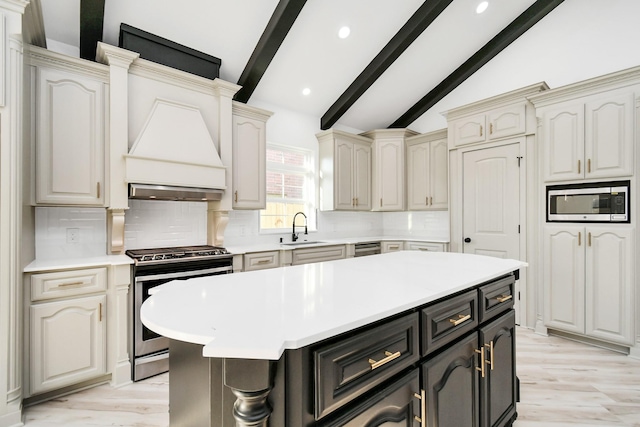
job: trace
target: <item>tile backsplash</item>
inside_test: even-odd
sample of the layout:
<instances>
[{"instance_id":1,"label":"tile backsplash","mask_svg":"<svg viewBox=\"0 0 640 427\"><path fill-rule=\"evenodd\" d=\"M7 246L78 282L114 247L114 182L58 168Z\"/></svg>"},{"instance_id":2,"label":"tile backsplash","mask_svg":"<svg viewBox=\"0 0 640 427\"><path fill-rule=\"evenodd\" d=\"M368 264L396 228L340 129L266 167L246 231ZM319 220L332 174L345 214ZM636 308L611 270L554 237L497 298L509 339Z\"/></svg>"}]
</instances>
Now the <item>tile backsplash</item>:
<instances>
[{"instance_id":1,"label":"tile backsplash","mask_svg":"<svg viewBox=\"0 0 640 427\"><path fill-rule=\"evenodd\" d=\"M129 200L130 207L125 213L125 248L129 249L206 244L207 228L207 204L200 202L184 202ZM53 259L106 255L106 209L96 208L37 207L36 212L36 259ZM313 233L313 239L335 239L352 237L383 236L413 237L440 240L449 238L449 219L447 211L420 212L363 212L317 211L317 231ZM288 242L291 233L289 229L277 234L261 234L259 230L259 211L230 211L228 225L225 231L225 246L242 246L277 242L280 236Z\"/></svg>"}]
</instances>

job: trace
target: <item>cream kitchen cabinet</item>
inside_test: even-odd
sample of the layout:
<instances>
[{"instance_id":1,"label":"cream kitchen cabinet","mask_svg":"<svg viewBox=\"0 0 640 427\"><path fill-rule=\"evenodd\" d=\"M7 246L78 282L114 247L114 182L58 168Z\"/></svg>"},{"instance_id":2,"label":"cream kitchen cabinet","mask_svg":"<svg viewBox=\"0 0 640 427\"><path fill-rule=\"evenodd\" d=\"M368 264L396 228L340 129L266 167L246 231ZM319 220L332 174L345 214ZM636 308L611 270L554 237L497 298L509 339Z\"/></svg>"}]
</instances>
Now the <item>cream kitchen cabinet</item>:
<instances>
[{"instance_id":1,"label":"cream kitchen cabinet","mask_svg":"<svg viewBox=\"0 0 640 427\"><path fill-rule=\"evenodd\" d=\"M418 250L422 251L443 252L447 252L447 243L425 242L409 241L405 241L404 246L404 250Z\"/></svg>"},{"instance_id":2,"label":"cream kitchen cabinet","mask_svg":"<svg viewBox=\"0 0 640 427\"><path fill-rule=\"evenodd\" d=\"M407 210L440 210L448 208L448 154L447 135L445 130L411 137L406 140L407 197Z\"/></svg>"},{"instance_id":3,"label":"cream kitchen cabinet","mask_svg":"<svg viewBox=\"0 0 640 427\"><path fill-rule=\"evenodd\" d=\"M273 268L280 266L280 251L276 250L277 251L270 251L250 253L244 254L244 267L243 271L252 271Z\"/></svg>"},{"instance_id":4,"label":"cream kitchen cabinet","mask_svg":"<svg viewBox=\"0 0 640 427\"><path fill-rule=\"evenodd\" d=\"M29 322L27 343L29 386L28 396L80 383L87 380L98 378L107 374L106 330L106 303L107 275L106 268L89 269L32 274L30 282Z\"/></svg>"},{"instance_id":5,"label":"cream kitchen cabinet","mask_svg":"<svg viewBox=\"0 0 640 427\"><path fill-rule=\"evenodd\" d=\"M108 108L106 95L107 85L105 80L92 75L43 66L35 67L36 80L35 95L35 126L36 130L35 147L35 203L41 205L80 205L103 206L107 203L105 197L105 112Z\"/></svg>"},{"instance_id":6,"label":"cream kitchen cabinet","mask_svg":"<svg viewBox=\"0 0 640 427\"><path fill-rule=\"evenodd\" d=\"M487 112L460 117L453 121L449 122L448 127L453 143L454 147L500 139L505 137L524 134L526 130L526 103L519 103L485 111Z\"/></svg>"},{"instance_id":7,"label":"cream kitchen cabinet","mask_svg":"<svg viewBox=\"0 0 640 427\"><path fill-rule=\"evenodd\" d=\"M582 98L540 108L537 113L542 119L542 137L544 150L543 159L543 177L546 182L552 181L586 179L615 178L623 176L631 176L633 171L634 123L634 94L626 89Z\"/></svg>"},{"instance_id":8,"label":"cream kitchen cabinet","mask_svg":"<svg viewBox=\"0 0 640 427\"><path fill-rule=\"evenodd\" d=\"M319 143L320 169L320 206L322 210L348 210L369 211L372 207L371 199L372 163L372 139L336 130L327 130L316 135Z\"/></svg>"},{"instance_id":9,"label":"cream kitchen cabinet","mask_svg":"<svg viewBox=\"0 0 640 427\"><path fill-rule=\"evenodd\" d=\"M233 145L232 154L232 165L233 199L232 208L237 209L266 209L266 123L272 113L237 102L233 102L232 133Z\"/></svg>"},{"instance_id":10,"label":"cream kitchen cabinet","mask_svg":"<svg viewBox=\"0 0 640 427\"><path fill-rule=\"evenodd\" d=\"M361 135L374 140L373 148L372 210L377 211L401 211L405 209L405 138L416 135L413 131L402 129L382 129L366 132Z\"/></svg>"},{"instance_id":11,"label":"cream kitchen cabinet","mask_svg":"<svg viewBox=\"0 0 640 427\"><path fill-rule=\"evenodd\" d=\"M294 265L306 264L318 262L328 261L346 258L346 245L332 245L330 246L326 246L302 248L297 248L292 251L292 260L291 264Z\"/></svg>"},{"instance_id":12,"label":"cream kitchen cabinet","mask_svg":"<svg viewBox=\"0 0 640 427\"><path fill-rule=\"evenodd\" d=\"M402 251L404 246L402 241L382 241L381 244L381 253L386 253L391 252Z\"/></svg>"},{"instance_id":13,"label":"cream kitchen cabinet","mask_svg":"<svg viewBox=\"0 0 640 427\"><path fill-rule=\"evenodd\" d=\"M633 340L634 311L633 300L634 275L633 228L624 226L585 226L573 225L547 225L544 229L544 317L545 325L549 328L587 336L616 344L631 345Z\"/></svg>"}]
</instances>

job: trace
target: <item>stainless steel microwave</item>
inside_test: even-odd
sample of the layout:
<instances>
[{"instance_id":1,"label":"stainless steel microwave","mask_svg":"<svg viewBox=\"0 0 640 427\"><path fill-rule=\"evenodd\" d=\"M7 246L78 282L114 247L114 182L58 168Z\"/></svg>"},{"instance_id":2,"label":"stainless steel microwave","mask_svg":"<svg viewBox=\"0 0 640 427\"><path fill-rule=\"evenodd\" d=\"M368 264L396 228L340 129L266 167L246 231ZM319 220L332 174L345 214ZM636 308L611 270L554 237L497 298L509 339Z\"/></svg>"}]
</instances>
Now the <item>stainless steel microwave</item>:
<instances>
[{"instance_id":1,"label":"stainless steel microwave","mask_svg":"<svg viewBox=\"0 0 640 427\"><path fill-rule=\"evenodd\" d=\"M629 181L616 181L614 182L606 182L583 184L576 184L547 186L547 222L617 222L626 223L630 222Z\"/></svg>"}]
</instances>

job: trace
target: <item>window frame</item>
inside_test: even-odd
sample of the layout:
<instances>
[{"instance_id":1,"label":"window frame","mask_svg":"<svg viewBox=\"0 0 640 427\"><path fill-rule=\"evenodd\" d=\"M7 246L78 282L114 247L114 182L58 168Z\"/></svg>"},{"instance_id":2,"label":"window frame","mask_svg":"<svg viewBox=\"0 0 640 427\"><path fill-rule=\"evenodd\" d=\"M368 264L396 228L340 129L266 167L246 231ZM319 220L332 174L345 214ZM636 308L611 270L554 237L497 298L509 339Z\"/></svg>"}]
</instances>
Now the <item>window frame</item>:
<instances>
[{"instance_id":1,"label":"window frame","mask_svg":"<svg viewBox=\"0 0 640 427\"><path fill-rule=\"evenodd\" d=\"M291 165L266 161L265 175L270 172L298 174L304 177L303 192L303 199L291 199L270 197L265 188L265 205L270 202L281 203L285 204L299 201L306 206L307 224L308 232L317 232L317 200L316 153L311 149L288 145L267 142L266 146L266 150L272 149L285 152L303 154L305 158L305 166L299 167ZM290 232L292 228L292 223L278 228L262 228L262 217L267 208L259 210L258 221L258 228L259 234L280 234Z\"/></svg>"}]
</instances>

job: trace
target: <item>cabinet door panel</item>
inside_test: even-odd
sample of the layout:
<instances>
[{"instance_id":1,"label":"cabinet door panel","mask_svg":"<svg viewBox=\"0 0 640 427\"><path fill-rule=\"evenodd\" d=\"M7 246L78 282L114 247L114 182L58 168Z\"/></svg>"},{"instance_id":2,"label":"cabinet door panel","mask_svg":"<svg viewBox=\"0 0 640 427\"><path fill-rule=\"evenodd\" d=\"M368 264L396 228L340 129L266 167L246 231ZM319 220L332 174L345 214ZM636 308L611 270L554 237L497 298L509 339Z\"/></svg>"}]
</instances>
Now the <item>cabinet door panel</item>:
<instances>
[{"instance_id":1,"label":"cabinet door panel","mask_svg":"<svg viewBox=\"0 0 640 427\"><path fill-rule=\"evenodd\" d=\"M36 203L49 204L100 205L104 204L104 83L63 72L43 68L39 70L36 154Z\"/></svg>"},{"instance_id":2,"label":"cabinet door panel","mask_svg":"<svg viewBox=\"0 0 640 427\"><path fill-rule=\"evenodd\" d=\"M448 150L447 139L442 140L431 142L430 146L429 173L430 178L429 183L429 198L429 209L448 209Z\"/></svg>"},{"instance_id":3,"label":"cabinet door panel","mask_svg":"<svg viewBox=\"0 0 640 427\"><path fill-rule=\"evenodd\" d=\"M354 165L351 166L354 171L353 174L354 197L356 198L356 209L366 211L371 210L372 206L371 193L371 182L372 178L371 165L371 147L363 144L355 144L354 148Z\"/></svg>"},{"instance_id":4,"label":"cabinet door panel","mask_svg":"<svg viewBox=\"0 0 640 427\"><path fill-rule=\"evenodd\" d=\"M404 160L403 141L393 141L389 142L381 141L376 143L376 181L377 185L376 196L380 199L374 201L375 210L390 211L404 209Z\"/></svg>"},{"instance_id":5,"label":"cabinet door panel","mask_svg":"<svg viewBox=\"0 0 640 427\"><path fill-rule=\"evenodd\" d=\"M628 345L632 344L633 316L633 280L632 276L634 257L632 251L633 232L630 228L623 229L608 227L587 227L586 271L586 333L591 336L614 342Z\"/></svg>"},{"instance_id":6,"label":"cabinet door panel","mask_svg":"<svg viewBox=\"0 0 640 427\"><path fill-rule=\"evenodd\" d=\"M407 187L408 209L413 210L423 210L428 208L429 204L429 199L428 201L430 183L429 180L429 174L430 164L429 160L430 150L430 143L424 143L420 144L407 146L407 174L408 178Z\"/></svg>"},{"instance_id":7,"label":"cabinet door panel","mask_svg":"<svg viewBox=\"0 0 640 427\"><path fill-rule=\"evenodd\" d=\"M597 178L627 176L632 175L634 130L633 125L634 121L633 94L623 94L618 96L605 98L586 103L585 120L586 129L585 134L585 178Z\"/></svg>"},{"instance_id":8,"label":"cabinet door panel","mask_svg":"<svg viewBox=\"0 0 640 427\"><path fill-rule=\"evenodd\" d=\"M453 123L453 129L450 128L450 131L453 130L454 140L454 145L457 146L479 142L482 142L486 140L486 118L485 114L479 114L479 115L463 118Z\"/></svg>"},{"instance_id":9,"label":"cabinet door panel","mask_svg":"<svg viewBox=\"0 0 640 427\"><path fill-rule=\"evenodd\" d=\"M335 176L334 178L336 187L335 190L335 209L351 210L354 209L354 173L353 169L354 161L354 144L347 142L339 141L336 143L335 162Z\"/></svg>"},{"instance_id":10,"label":"cabinet door panel","mask_svg":"<svg viewBox=\"0 0 640 427\"><path fill-rule=\"evenodd\" d=\"M106 370L105 347L104 343L106 326L103 316L105 312L105 296L94 296L34 305L31 307L30 382L32 394L71 385L104 374Z\"/></svg>"},{"instance_id":11,"label":"cabinet door panel","mask_svg":"<svg viewBox=\"0 0 640 427\"><path fill-rule=\"evenodd\" d=\"M583 334L585 330L584 315L585 298L584 289L584 258L585 238L584 227L578 226L562 225L564 226L546 226L544 232L544 289L545 301L544 320L546 326L572 332Z\"/></svg>"},{"instance_id":12,"label":"cabinet door panel","mask_svg":"<svg viewBox=\"0 0 640 427\"><path fill-rule=\"evenodd\" d=\"M489 139L496 139L519 134L524 133L526 127L525 104L520 105L511 106L493 111L488 114Z\"/></svg>"},{"instance_id":13,"label":"cabinet door panel","mask_svg":"<svg viewBox=\"0 0 640 427\"><path fill-rule=\"evenodd\" d=\"M412 427L417 425L414 416L420 416L420 404L414 395L419 389L419 371L415 369L410 373L388 386L384 390L345 414L340 418L321 425L325 427L360 427L364 426L371 427Z\"/></svg>"},{"instance_id":14,"label":"cabinet door panel","mask_svg":"<svg viewBox=\"0 0 640 427\"><path fill-rule=\"evenodd\" d=\"M265 133L266 127L264 122L239 116L233 116L233 185L234 191L233 209L264 209L266 205L266 137Z\"/></svg>"},{"instance_id":15,"label":"cabinet door panel","mask_svg":"<svg viewBox=\"0 0 640 427\"><path fill-rule=\"evenodd\" d=\"M431 427L477 427L479 423L479 376L476 370L476 361L477 357L475 351L478 347L477 333L473 333L424 364L422 368L423 378L423 387L426 391L427 401L427 425Z\"/></svg>"},{"instance_id":16,"label":"cabinet door panel","mask_svg":"<svg viewBox=\"0 0 640 427\"><path fill-rule=\"evenodd\" d=\"M580 179L584 177L584 108L583 103L560 106L543 114L543 138L545 166L544 171L544 181L550 181Z\"/></svg>"},{"instance_id":17,"label":"cabinet door panel","mask_svg":"<svg viewBox=\"0 0 640 427\"><path fill-rule=\"evenodd\" d=\"M482 388L480 408L481 408L481 427L503 427L512 419L516 412L516 394L515 337L515 311L511 311L480 329L480 344L485 346L485 352L488 352L487 361L492 362L486 364L485 378L481 380Z\"/></svg>"}]
</instances>

